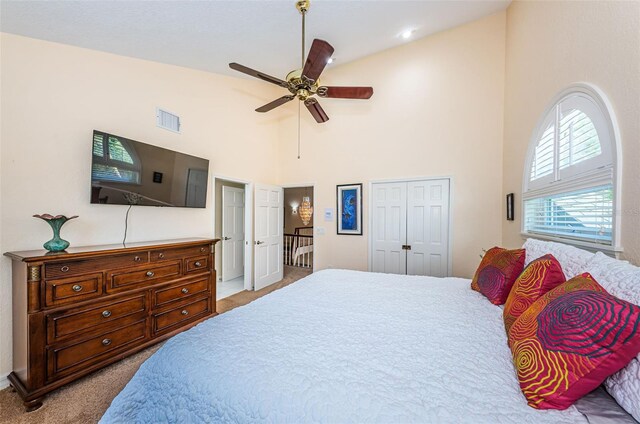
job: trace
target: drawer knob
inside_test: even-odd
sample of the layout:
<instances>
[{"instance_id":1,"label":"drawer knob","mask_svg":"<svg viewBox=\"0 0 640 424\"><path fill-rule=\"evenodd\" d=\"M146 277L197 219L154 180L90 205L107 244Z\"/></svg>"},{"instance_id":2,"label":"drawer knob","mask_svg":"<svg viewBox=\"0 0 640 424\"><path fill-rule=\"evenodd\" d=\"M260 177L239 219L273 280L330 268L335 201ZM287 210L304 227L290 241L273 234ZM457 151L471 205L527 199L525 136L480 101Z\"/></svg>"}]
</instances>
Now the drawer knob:
<instances>
[{"instance_id":1,"label":"drawer knob","mask_svg":"<svg viewBox=\"0 0 640 424\"><path fill-rule=\"evenodd\" d=\"M201 247L200 250L200 252L205 252L206 250L206 248L205 247Z\"/></svg>"},{"instance_id":2,"label":"drawer knob","mask_svg":"<svg viewBox=\"0 0 640 424\"><path fill-rule=\"evenodd\" d=\"M155 273L151 271L147 271L146 274L147 277L152 277L156 274Z\"/></svg>"},{"instance_id":3,"label":"drawer knob","mask_svg":"<svg viewBox=\"0 0 640 424\"><path fill-rule=\"evenodd\" d=\"M102 316L106 318L110 317L112 315L111 311L107 310L106 310L102 312Z\"/></svg>"},{"instance_id":4,"label":"drawer knob","mask_svg":"<svg viewBox=\"0 0 640 424\"><path fill-rule=\"evenodd\" d=\"M202 266L201 262L198 261L193 264L197 267L201 267Z\"/></svg>"},{"instance_id":5,"label":"drawer knob","mask_svg":"<svg viewBox=\"0 0 640 424\"><path fill-rule=\"evenodd\" d=\"M181 292L184 294L186 294L190 291L186 288L182 288Z\"/></svg>"},{"instance_id":6,"label":"drawer knob","mask_svg":"<svg viewBox=\"0 0 640 424\"><path fill-rule=\"evenodd\" d=\"M72 286L72 290L75 292L79 292L84 288L82 287L84 286L80 285L77 284Z\"/></svg>"},{"instance_id":7,"label":"drawer knob","mask_svg":"<svg viewBox=\"0 0 640 424\"><path fill-rule=\"evenodd\" d=\"M141 260L140 256L135 256L134 259L135 262L140 262Z\"/></svg>"},{"instance_id":8,"label":"drawer knob","mask_svg":"<svg viewBox=\"0 0 640 424\"><path fill-rule=\"evenodd\" d=\"M107 346L109 346L112 342L112 340L108 338L102 340L102 345Z\"/></svg>"},{"instance_id":9,"label":"drawer knob","mask_svg":"<svg viewBox=\"0 0 640 424\"><path fill-rule=\"evenodd\" d=\"M62 266L60 270L62 271L60 272L68 272L69 270L69 266L65 266L67 265L63 266Z\"/></svg>"},{"instance_id":10,"label":"drawer knob","mask_svg":"<svg viewBox=\"0 0 640 424\"><path fill-rule=\"evenodd\" d=\"M165 254L163 253L161 253L157 256L161 259L163 259L165 256Z\"/></svg>"},{"instance_id":11,"label":"drawer knob","mask_svg":"<svg viewBox=\"0 0 640 424\"><path fill-rule=\"evenodd\" d=\"M183 310L182 309L181 314L185 316L188 315L189 312L187 310Z\"/></svg>"}]
</instances>

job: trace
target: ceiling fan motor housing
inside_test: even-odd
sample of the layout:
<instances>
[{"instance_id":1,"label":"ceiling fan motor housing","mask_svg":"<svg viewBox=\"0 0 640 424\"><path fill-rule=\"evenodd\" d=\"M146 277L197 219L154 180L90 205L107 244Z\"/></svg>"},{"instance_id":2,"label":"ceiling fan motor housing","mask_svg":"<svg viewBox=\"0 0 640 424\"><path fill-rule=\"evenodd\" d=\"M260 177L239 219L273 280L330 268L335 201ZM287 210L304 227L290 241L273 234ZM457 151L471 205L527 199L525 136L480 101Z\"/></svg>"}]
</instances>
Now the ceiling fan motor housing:
<instances>
[{"instance_id":1,"label":"ceiling fan motor housing","mask_svg":"<svg viewBox=\"0 0 640 424\"><path fill-rule=\"evenodd\" d=\"M314 95L318 91L319 85L319 81L314 81L302 75L302 70L298 69L290 72L286 78L289 91L303 101L309 97Z\"/></svg>"}]
</instances>

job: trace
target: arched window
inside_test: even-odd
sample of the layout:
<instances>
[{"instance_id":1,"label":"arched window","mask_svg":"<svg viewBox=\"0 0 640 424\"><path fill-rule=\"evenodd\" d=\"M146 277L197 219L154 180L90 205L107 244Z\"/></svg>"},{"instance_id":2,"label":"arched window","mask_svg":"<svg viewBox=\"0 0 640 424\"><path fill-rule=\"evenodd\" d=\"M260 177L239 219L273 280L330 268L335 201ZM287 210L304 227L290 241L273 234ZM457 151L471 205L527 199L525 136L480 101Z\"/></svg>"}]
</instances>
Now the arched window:
<instances>
[{"instance_id":1,"label":"arched window","mask_svg":"<svg viewBox=\"0 0 640 424\"><path fill-rule=\"evenodd\" d=\"M133 184L140 184L141 172L141 165L137 153L127 139L116 137L112 135L95 131L93 142L93 158L92 181L105 181L126 183Z\"/></svg>"},{"instance_id":2,"label":"arched window","mask_svg":"<svg viewBox=\"0 0 640 424\"><path fill-rule=\"evenodd\" d=\"M603 95L595 88L585 84L574 84L556 97L534 131L526 161L523 192L523 231L525 235L559 240L585 246L616 248L616 203L618 186L616 175L616 158L619 142L613 113Z\"/></svg>"}]
</instances>

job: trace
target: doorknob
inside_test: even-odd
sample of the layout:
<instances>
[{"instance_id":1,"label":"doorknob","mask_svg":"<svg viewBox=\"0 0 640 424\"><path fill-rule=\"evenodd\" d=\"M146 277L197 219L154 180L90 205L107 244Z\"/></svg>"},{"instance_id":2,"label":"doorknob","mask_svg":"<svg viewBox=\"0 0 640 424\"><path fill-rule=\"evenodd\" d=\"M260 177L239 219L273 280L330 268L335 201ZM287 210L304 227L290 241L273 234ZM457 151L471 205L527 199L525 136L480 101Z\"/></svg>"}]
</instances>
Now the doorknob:
<instances>
[{"instance_id":1,"label":"doorknob","mask_svg":"<svg viewBox=\"0 0 640 424\"><path fill-rule=\"evenodd\" d=\"M229 237L223 237L223 240L225 240L223 241L230 240L232 239Z\"/></svg>"},{"instance_id":2,"label":"doorknob","mask_svg":"<svg viewBox=\"0 0 640 424\"><path fill-rule=\"evenodd\" d=\"M262 241L256 241L255 244L258 245L265 243Z\"/></svg>"}]
</instances>

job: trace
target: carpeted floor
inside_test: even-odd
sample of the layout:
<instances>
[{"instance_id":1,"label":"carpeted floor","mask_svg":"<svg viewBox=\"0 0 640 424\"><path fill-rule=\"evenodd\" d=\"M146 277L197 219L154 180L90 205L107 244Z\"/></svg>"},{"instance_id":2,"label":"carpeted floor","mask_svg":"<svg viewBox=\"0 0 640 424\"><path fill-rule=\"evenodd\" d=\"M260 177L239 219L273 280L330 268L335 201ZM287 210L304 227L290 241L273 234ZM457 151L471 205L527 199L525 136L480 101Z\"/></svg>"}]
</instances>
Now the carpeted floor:
<instances>
[{"instance_id":1,"label":"carpeted floor","mask_svg":"<svg viewBox=\"0 0 640 424\"><path fill-rule=\"evenodd\" d=\"M161 344L151 347L119 362L94 373L51 393L45 399L42 407L32 413L25 413L21 400L18 395L9 388L0 391L0 423L22 424L27 423L58 424L77 423L96 423L106 410L115 396L120 392L135 373L141 364L157 350ZM286 286L308 275L309 271L303 269L285 266L285 272L283 280L259 291L243 291L217 302L217 312L222 313L246 304L271 292Z\"/></svg>"}]
</instances>

